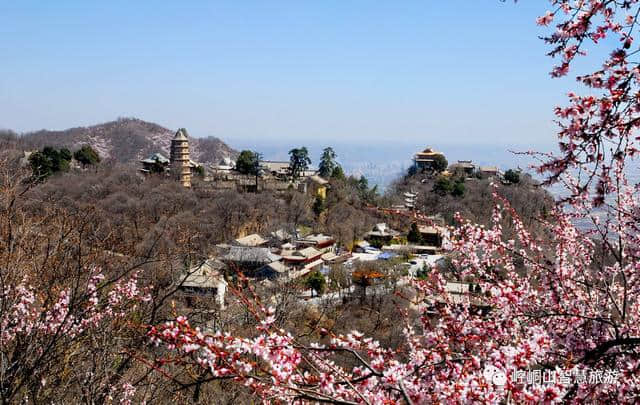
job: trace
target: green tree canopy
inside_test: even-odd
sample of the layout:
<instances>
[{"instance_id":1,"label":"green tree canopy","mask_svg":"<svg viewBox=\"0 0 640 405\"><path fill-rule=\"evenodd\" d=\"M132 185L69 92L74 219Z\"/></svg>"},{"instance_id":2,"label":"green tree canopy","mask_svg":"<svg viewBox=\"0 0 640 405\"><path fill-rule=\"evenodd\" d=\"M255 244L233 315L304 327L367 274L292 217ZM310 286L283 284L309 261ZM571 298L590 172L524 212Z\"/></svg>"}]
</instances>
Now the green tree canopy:
<instances>
[{"instance_id":1,"label":"green tree canopy","mask_svg":"<svg viewBox=\"0 0 640 405\"><path fill-rule=\"evenodd\" d=\"M311 158L310 160L308 150L305 146L300 148L294 148L289 151L290 159L290 163L289 170L292 178L295 179L299 177L304 171L308 169L311 162Z\"/></svg>"},{"instance_id":2,"label":"green tree canopy","mask_svg":"<svg viewBox=\"0 0 640 405\"><path fill-rule=\"evenodd\" d=\"M420 280L424 280L428 279L431 268L427 265L426 261L422 267L422 268L417 271L415 277Z\"/></svg>"},{"instance_id":3,"label":"green tree canopy","mask_svg":"<svg viewBox=\"0 0 640 405\"><path fill-rule=\"evenodd\" d=\"M365 192L368 190L368 180L363 174L359 179L357 185L359 190L364 193Z\"/></svg>"},{"instance_id":4,"label":"green tree canopy","mask_svg":"<svg viewBox=\"0 0 640 405\"><path fill-rule=\"evenodd\" d=\"M418 170L418 169L416 165L411 165L413 166L410 166L407 172L407 177L411 177L417 174Z\"/></svg>"},{"instance_id":5,"label":"green tree canopy","mask_svg":"<svg viewBox=\"0 0 640 405\"><path fill-rule=\"evenodd\" d=\"M520 172L512 169L510 169L505 172L504 177L505 181L510 182L508 183L516 184L520 182Z\"/></svg>"},{"instance_id":6,"label":"green tree canopy","mask_svg":"<svg viewBox=\"0 0 640 405\"><path fill-rule=\"evenodd\" d=\"M30 166L32 167L33 176L37 178L43 179L49 176L53 173L51 161L46 157L44 153L40 151L37 151L32 153L29 157Z\"/></svg>"},{"instance_id":7,"label":"green tree canopy","mask_svg":"<svg viewBox=\"0 0 640 405\"><path fill-rule=\"evenodd\" d=\"M434 162L432 166L433 170L438 173L442 172L447 169L448 165L448 162L444 155L439 154L434 156Z\"/></svg>"},{"instance_id":8,"label":"green tree canopy","mask_svg":"<svg viewBox=\"0 0 640 405\"><path fill-rule=\"evenodd\" d=\"M422 242L422 237L420 232L419 231L418 226L415 222L413 223L412 223L408 234L407 235L407 241L411 243L417 244L421 244Z\"/></svg>"},{"instance_id":9,"label":"green tree canopy","mask_svg":"<svg viewBox=\"0 0 640 405\"><path fill-rule=\"evenodd\" d=\"M433 186L432 191L437 193L441 195L445 195L451 193L453 190L453 184L450 179L446 176L442 175L437 178Z\"/></svg>"},{"instance_id":10,"label":"green tree canopy","mask_svg":"<svg viewBox=\"0 0 640 405\"><path fill-rule=\"evenodd\" d=\"M326 147L323 151L319 165L319 174L321 177L328 178L331 176L336 169L339 166L335 160L337 156L334 150L330 147Z\"/></svg>"},{"instance_id":11,"label":"green tree canopy","mask_svg":"<svg viewBox=\"0 0 640 405\"><path fill-rule=\"evenodd\" d=\"M157 157L154 159L154 163L150 166L150 172L152 173L159 174L166 173L167 169L167 166L159 161Z\"/></svg>"},{"instance_id":12,"label":"green tree canopy","mask_svg":"<svg viewBox=\"0 0 640 405\"><path fill-rule=\"evenodd\" d=\"M346 177L342 168L340 165L337 165L331 174L331 179L344 181L346 178Z\"/></svg>"},{"instance_id":13,"label":"green tree canopy","mask_svg":"<svg viewBox=\"0 0 640 405\"><path fill-rule=\"evenodd\" d=\"M325 199L318 195L316 197L312 208L316 216L321 216L320 215L326 208L326 203Z\"/></svg>"},{"instance_id":14,"label":"green tree canopy","mask_svg":"<svg viewBox=\"0 0 640 405\"><path fill-rule=\"evenodd\" d=\"M205 175L205 170L204 166L201 165L197 165L195 168L195 174L200 177L204 177Z\"/></svg>"},{"instance_id":15,"label":"green tree canopy","mask_svg":"<svg viewBox=\"0 0 640 405\"><path fill-rule=\"evenodd\" d=\"M316 271L308 276L305 282L306 287L310 289L315 290L318 295L322 295L325 289L326 283L325 278L320 272Z\"/></svg>"},{"instance_id":16,"label":"green tree canopy","mask_svg":"<svg viewBox=\"0 0 640 405\"><path fill-rule=\"evenodd\" d=\"M59 161L62 162L66 161L68 166L68 162L70 162L72 158L72 154L70 150L67 148L60 148L58 152ZM61 170L63 170L62 167Z\"/></svg>"},{"instance_id":17,"label":"green tree canopy","mask_svg":"<svg viewBox=\"0 0 640 405\"><path fill-rule=\"evenodd\" d=\"M243 174L247 174L256 175L259 165L259 154L256 152L248 150L242 150L236 162L236 170Z\"/></svg>"},{"instance_id":18,"label":"green tree canopy","mask_svg":"<svg viewBox=\"0 0 640 405\"><path fill-rule=\"evenodd\" d=\"M450 194L456 197L460 197L464 196L465 192L465 186L463 181L456 181L453 186Z\"/></svg>"},{"instance_id":19,"label":"green tree canopy","mask_svg":"<svg viewBox=\"0 0 640 405\"><path fill-rule=\"evenodd\" d=\"M369 189L369 183L368 179L364 175L359 178L353 176L349 176L347 180L352 187L354 187L362 201L367 203L374 204L378 196L378 186L376 185Z\"/></svg>"},{"instance_id":20,"label":"green tree canopy","mask_svg":"<svg viewBox=\"0 0 640 405\"><path fill-rule=\"evenodd\" d=\"M95 165L101 161L100 157L97 151L96 151L89 145L84 145L72 155L79 162L84 165Z\"/></svg>"},{"instance_id":21,"label":"green tree canopy","mask_svg":"<svg viewBox=\"0 0 640 405\"><path fill-rule=\"evenodd\" d=\"M39 151L32 153L29 159L30 165L32 169L33 175L37 180L42 180L57 172L69 171L69 163L72 157L71 153L66 147L59 150L49 146L48 146Z\"/></svg>"}]
</instances>

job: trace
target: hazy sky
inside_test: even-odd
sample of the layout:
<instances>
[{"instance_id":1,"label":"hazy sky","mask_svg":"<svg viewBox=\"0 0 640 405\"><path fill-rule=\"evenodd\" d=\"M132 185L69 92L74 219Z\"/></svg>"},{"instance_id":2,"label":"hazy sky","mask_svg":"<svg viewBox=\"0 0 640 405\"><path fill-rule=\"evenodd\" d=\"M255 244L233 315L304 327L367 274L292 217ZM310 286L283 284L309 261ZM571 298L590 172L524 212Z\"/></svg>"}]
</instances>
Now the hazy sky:
<instances>
[{"instance_id":1,"label":"hazy sky","mask_svg":"<svg viewBox=\"0 0 640 405\"><path fill-rule=\"evenodd\" d=\"M356 142L399 139L405 142L487 144L537 144L553 142L552 106L563 100L570 82L549 79L551 60L545 56L546 46L536 37L546 32L535 24L535 18L546 10L547 1L502 2L498 0L386 1L325 0L321 1L88 1L6 1L0 2L0 127L24 131L46 128L59 129L108 121L121 116L134 116L172 128L187 127L194 136L213 135L243 144L260 137L279 140L322 139Z\"/></svg>"}]
</instances>

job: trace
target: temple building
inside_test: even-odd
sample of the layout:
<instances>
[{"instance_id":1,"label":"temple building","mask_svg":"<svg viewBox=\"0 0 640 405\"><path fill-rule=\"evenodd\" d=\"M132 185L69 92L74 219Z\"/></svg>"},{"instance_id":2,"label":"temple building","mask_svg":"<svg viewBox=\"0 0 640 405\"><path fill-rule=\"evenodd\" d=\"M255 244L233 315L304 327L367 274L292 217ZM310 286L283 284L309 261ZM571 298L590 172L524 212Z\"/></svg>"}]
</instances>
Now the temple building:
<instances>
[{"instance_id":1,"label":"temple building","mask_svg":"<svg viewBox=\"0 0 640 405\"><path fill-rule=\"evenodd\" d=\"M415 167L419 170L431 170L434 168L435 162L438 157L444 157L444 154L429 147L420 152L416 153L414 156L414 163Z\"/></svg>"},{"instance_id":2,"label":"temple building","mask_svg":"<svg viewBox=\"0 0 640 405\"><path fill-rule=\"evenodd\" d=\"M191 172L192 174L191 162L189 156L189 143L186 129L180 128L176 133L174 137L171 141L170 158L171 172L174 177L179 180L184 187L191 187Z\"/></svg>"},{"instance_id":3,"label":"temple building","mask_svg":"<svg viewBox=\"0 0 640 405\"><path fill-rule=\"evenodd\" d=\"M146 174L153 173L166 173L169 168L170 160L160 153L155 153L145 159L141 159L142 167L141 172Z\"/></svg>"},{"instance_id":4,"label":"temple building","mask_svg":"<svg viewBox=\"0 0 640 405\"><path fill-rule=\"evenodd\" d=\"M224 268L224 264L218 260L209 259L191 268L181 275L178 281L178 287L181 292L188 297L189 301L191 297L198 296L213 296L220 308L224 309L225 305L225 295L228 285L222 273Z\"/></svg>"},{"instance_id":5,"label":"temple building","mask_svg":"<svg viewBox=\"0 0 640 405\"><path fill-rule=\"evenodd\" d=\"M457 163L450 165L448 171L457 175L471 176L475 174L476 167L471 160L458 160Z\"/></svg>"}]
</instances>

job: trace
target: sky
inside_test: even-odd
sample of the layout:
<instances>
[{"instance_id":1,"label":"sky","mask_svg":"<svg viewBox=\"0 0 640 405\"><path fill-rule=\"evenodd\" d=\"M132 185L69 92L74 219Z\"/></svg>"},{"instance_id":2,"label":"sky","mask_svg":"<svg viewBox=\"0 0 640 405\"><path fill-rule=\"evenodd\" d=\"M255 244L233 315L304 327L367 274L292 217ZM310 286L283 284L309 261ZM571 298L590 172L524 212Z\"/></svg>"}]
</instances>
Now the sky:
<instances>
[{"instance_id":1,"label":"sky","mask_svg":"<svg viewBox=\"0 0 640 405\"><path fill-rule=\"evenodd\" d=\"M546 32L534 23L537 16L545 13L547 1L472 0L379 2L350 0L299 1L111 1L107 2L0 0L0 126L21 132L42 129L61 129L110 121L120 117L136 117L171 128L186 127L192 136L216 136L237 147L344 143L356 148L371 145L497 146L501 148L549 145L554 143L553 106L564 101L570 83L548 77L553 61L544 54L548 49L538 37Z\"/></svg>"}]
</instances>

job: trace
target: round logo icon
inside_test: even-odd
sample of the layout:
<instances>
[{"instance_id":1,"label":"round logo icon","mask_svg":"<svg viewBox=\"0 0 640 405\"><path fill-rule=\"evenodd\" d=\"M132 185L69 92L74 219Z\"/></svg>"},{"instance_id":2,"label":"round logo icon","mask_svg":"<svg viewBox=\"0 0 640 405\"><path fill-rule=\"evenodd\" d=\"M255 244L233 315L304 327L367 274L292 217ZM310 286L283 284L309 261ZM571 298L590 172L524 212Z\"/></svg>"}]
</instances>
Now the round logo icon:
<instances>
[{"instance_id":1,"label":"round logo icon","mask_svg":"<svg viewBox=\"0 0 640 405\"><path fill-rule=\"evenodd\" d=\"M492 365L487 365L482 373L484 377L487 382L491 382L495 385L500 386L506 385L507 377L505 373Z\"/></svg>"},{"instance_id":2,"label":"round logo icon","mask_svg":"<svg viewBox=\"0 0 640 405\"><path fill-rule=\"evenodd\" d=\"M494 374L499 371L497 368L491 365L487 365L484 370L483 373L483 375L484 377L487 382L492 381Z\"/></svg>"},{"instance_id":3,"label":"round logo icon","mask_svg":"<svg viewBox=\"0 0 640 405\"><path fill-rule=\"evenodd\" d=\"M492 380L493 384L498 385L496 386L501 386L505 385L507 381L507 377L505 373L501 371L498 370L497 372L493 374Z\"/></svg>"}]
</instances>

